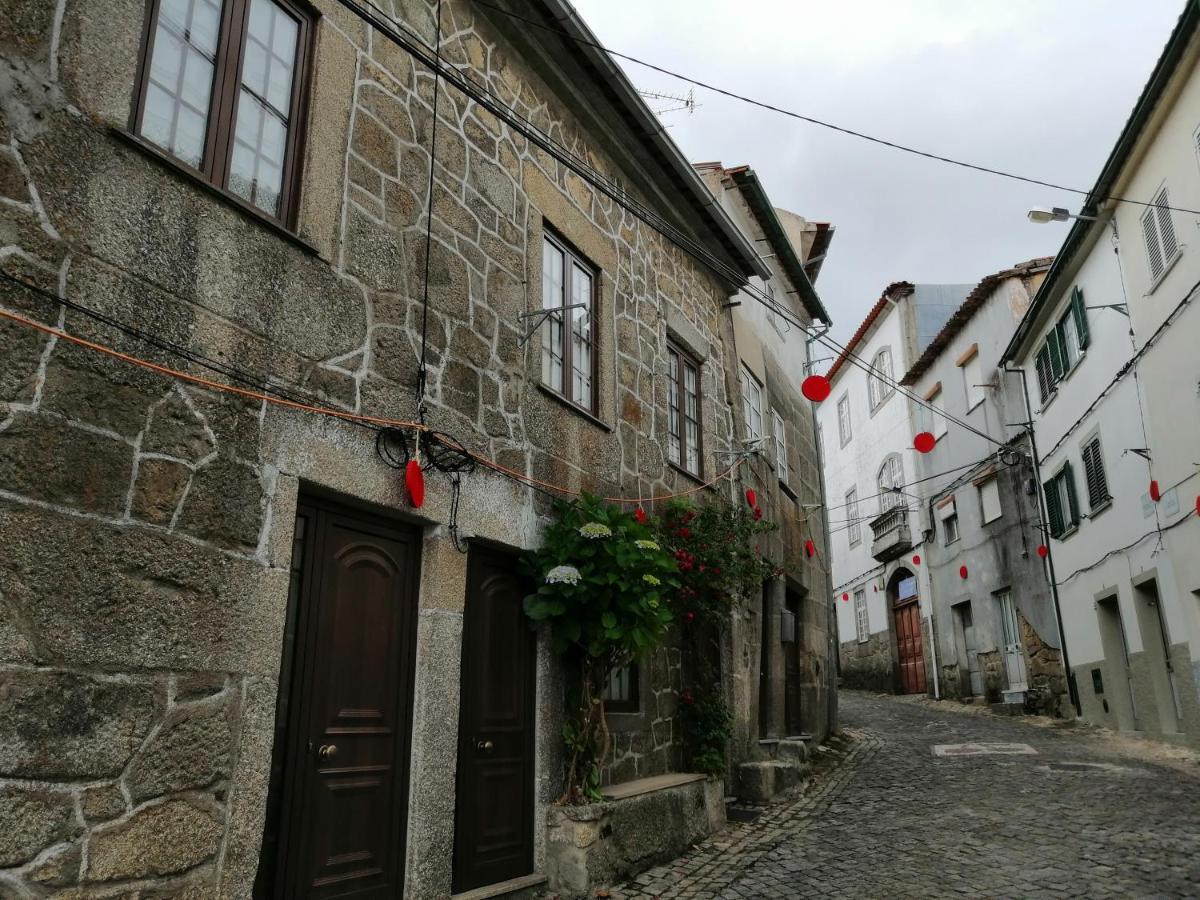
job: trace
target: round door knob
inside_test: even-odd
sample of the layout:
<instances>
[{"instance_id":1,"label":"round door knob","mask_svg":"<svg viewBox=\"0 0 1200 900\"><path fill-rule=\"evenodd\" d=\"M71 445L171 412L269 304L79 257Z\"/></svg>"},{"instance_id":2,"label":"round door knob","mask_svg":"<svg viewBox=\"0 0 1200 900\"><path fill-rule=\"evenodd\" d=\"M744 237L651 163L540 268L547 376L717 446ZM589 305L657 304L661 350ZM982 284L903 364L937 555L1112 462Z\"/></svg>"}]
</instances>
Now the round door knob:
<instances>
[{"instance_id":1,"label":"round door knob","mask_svg":"<svg viewBox=\"0 0 1200 900\"><path fill-rule=\"evenodd\" d=\"M318 750L318 757L323 760L328 760L337 755L337 747L333 744L329 744L327 745L322 745Z\"/></svg>"},{"instance_id":2,"label":"round door knob","mask_svg":"<svg viewBox=\"0 0 1200 900\"><path fill-rule=\"evenodd\" d=\"M481 741L478 741L476 745L477 749L482 752L489 753L493 750L494 746L493 742L490 740L485 740Z\"/></svg>"}]
</instances>

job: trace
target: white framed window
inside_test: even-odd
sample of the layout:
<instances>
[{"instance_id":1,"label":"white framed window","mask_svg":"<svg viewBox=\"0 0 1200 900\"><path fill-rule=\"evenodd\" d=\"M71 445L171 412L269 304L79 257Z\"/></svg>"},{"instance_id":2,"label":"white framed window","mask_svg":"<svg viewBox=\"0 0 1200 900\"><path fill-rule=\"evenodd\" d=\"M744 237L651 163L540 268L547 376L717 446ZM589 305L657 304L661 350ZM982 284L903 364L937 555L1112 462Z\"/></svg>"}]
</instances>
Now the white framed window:
<instances>
[{"instance_id":1,"label":"white framed window","mask_svg":"<svg viewBox=\"0 0 1200 900\"><path fill-rule=\"evenodd\" d=\"M982 520L985 524L997 520L1002 516L1002 512L998 479L993 478L978 487L982 514Z\"/></svg>"},{"instance_id":2,"label":"white framed window","mask_svg":"<svg viewBox=\"0 0 1200 900\"><path fill-rule=\"evenodd\" d=\"M902 491L904 484L902 461L899 455L893 454L884 461L879 471L877 480L880 496L880 514L893 508L906 505Z\"/></svg>"},{"instance_id":3,"label":"white framed window","mask_svg":"<svg viewBox=\"0 0 1200 900\"><path fill-rule=\"evenodd\" d=\"M1168 188L1164 185L1153 200L1153 205L1146 210L1142 217L1143 235L1152 283L1157 283L1181 251L1175 233L1169 202Z\"/></svg>"},{"instance_id":4,"label":"white framed window","mask_svg":"<svg viewBox=\"0 0 1200 900\"><path fill-rule=\"evenodd\" d=\"M1083 291L1077 286L1072 289L1070 303L1065 313L1048 333L1044 342L1036 357L1036 366L1041 400L1044 405L1049 400L1057 385L1070 371L1079 360L1090 341L1090 333Z\"/></svg>"},{"instance_id":5,"label":"white framed window","mask_svg":"<svg viewBox=\"0 0 1200 900\"><path fill-rule=\"evenodd\" d=\"M1061 539L1071 532L1078 526L1080 519L1072 467L1068 461L1050 480L1044 483L1050 533L1052 537Z\"/></svg>"},{"instance_id":6,"label":"white framed window","mask_svg":"<svg viewBox=\"0 0 1200 900\"><path fill-rule=\"evenodd\" d=\"M937 391L930 399L930 404L933 408L932 417L932 432L936 439L940 439L946 435L948 431L948 425L945 413L945 395L943 390L939 387Z\"/></svg>"},{"instance_id":7,"label":"white framed window","mask_svg":"<svg viewBox=\"0 0 1200 900\"><path fill-rule=\"evenodd\" d=\"M744 419L748 440L757 440L763 438L763 406L762 387L749 369L743 364L742 371L742 384L744 415Z\"/></svg>"},{"instance_id":8,"label":"white framed window","mask_svg":"<svg viewBox=\"0 0 1200 900\"><path fill-rule=\"evenodd\" d=\"M964 363L962 368L966 392L968 412L982 403L986 396L986 389L983 385L983 377L980 355L976 352L971 358Z\"/></svg>"},{"instance_id":9,"label":"white framed window","mask_svg":"<svg viewBox=\"0 0 1200 900\"><path fill-rule=\"evenodd\" d=\"M856 488L852 488L845 495L845 509L848 522L847 529L848 540L851 547L857 545L861 540L861 526L860 528L858 497Z\"/></svg>"},{"instance_id":10,"label":"white framed window","mask_svg":"<svg viewBox=\"0 0 1200 900\"><path fill-rule=\"evenodd\" d=\"M787 440L784 420L777 411L772 410L772 416L773 432L775 444L776 465L778 478L785 485L789 479Z\"/></svg>"},{"instance_id":11,"label":"white framed window","mask_svg":"<svg viewBox=\"0 0 1200 900\"><path fill-rule=\"evenodd\" d=\"M594 340L592 322L595 310L595 270L558 238L545 233L543 237L542 274L543 309L555 310L547 316L542 333L542 376L543 384L573 404L593 414L597 411L593 383L595 373Z\"/></svg>"},{"instance_id":12,"label":"white framed window","mask_svg":"<svg viewBox=\"0 0 1200 900\"><path fill-rule=\"evenodd\" d=\"M943 522L944 544L949 545L959 540L959 532L957 512L956 512L944 517Z\"/></svg>"},{"instance_id":13,"label":"white framed window","mask_svg":"<svg viewBox=\"0 0 1200 900\"><path fill-rule=\"evenodd\" d=\"M859 589L854 592L854 598L855 620L857 641L862 644L868 641L870 635L868 614L865 589Z\"/></svg>"},{"instance_id":14,"label":"white framed window","mask_svg":"<svg viewBox=\"0 0 1200 900\"><path fill-rule=\"evenodd\" d=\"M852 432L849 397L848 394L844 394L839 400L837 405L838 423L840 443L842 447L846 446L852 438Z\"/></svg>"},{"instance_id":15,"label":"white framed window","mask_svg":"<svg viewBox=\"0 0 1200 900\"><path fill-rule=\"evenodd\" d=\"M882 348L875 356L871 364L872 372L869 376L868 384L870 409L873 413L883 402L891 396L894 390L893 384L892 361L890 348Z\"/></svg>"}]
</instances>

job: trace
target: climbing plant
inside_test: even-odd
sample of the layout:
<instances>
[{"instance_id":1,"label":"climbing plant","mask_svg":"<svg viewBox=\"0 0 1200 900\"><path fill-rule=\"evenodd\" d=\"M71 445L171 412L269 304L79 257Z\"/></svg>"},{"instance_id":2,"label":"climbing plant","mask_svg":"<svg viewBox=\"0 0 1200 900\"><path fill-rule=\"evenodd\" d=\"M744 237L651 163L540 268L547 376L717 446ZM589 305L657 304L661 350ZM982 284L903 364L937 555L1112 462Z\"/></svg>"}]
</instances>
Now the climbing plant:
<instances>
[{"instance_id":1,"label":"climbing plant","mask_svg":"<svg viewBox=\"0 0 1200 900\"><path fill-rule=\"evenodd\" d=\"M562 802L575 803L598 800L602 768L610 748L603 693L613 671L643 657L662 643L673 621L673 601L679 589L678 564L657 540L644 514L631 514L589 495L572 504L558 504L555 520L546 529L543 546L526 557L526 565L539 587L523 601L526 615L535 622L549 624L552 648L567 659L568 670L575 673L568 687L569 712L562 732L568 758Z\"/></svg>"}]
</instances>

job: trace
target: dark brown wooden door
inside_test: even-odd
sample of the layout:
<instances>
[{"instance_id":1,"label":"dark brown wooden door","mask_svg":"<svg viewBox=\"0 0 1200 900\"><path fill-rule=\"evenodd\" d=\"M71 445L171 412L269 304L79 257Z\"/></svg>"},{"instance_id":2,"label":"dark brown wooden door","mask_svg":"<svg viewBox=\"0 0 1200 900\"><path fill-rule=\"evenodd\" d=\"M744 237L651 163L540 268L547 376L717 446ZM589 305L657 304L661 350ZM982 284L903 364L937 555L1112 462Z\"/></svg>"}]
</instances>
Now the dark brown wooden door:
<instances>
[{"instance_id":1,"label":"dark brown wooden door","mask_svg":"<svg viewBox=\"0 0 1200 900\"><path fill-rule=\"evenodd\" d=\"M783 643L785 666L785 720L787 735L792 736L801 734L803 730L801 719L802 705L801 674L801 654L803 646L803 609L800 597L788 591L786 595L787 610L791 617L791 641Z\"/></svg>"},{"instance_id":2,"label":"dark brown wooden door","mask_svg":"<svg viewBox=\"0 0 1200 900\"><path fill-rule=\"evenodd\" d=\"M895 633L897 638L900 688L902 693L924 693L926 689L926 679L923 655L923 648L919 604L915 601L894 608Z\"/></svg>"},{"instance_id":3,"label":"dark brown wooden door","mask_svg":"<svg viewBox=\"0 0 1200 900\"><path fill-rule=\"evenodd\" d=\"M533 864L533 815L534 637L521 606L529 587L516 573L515 558L485 548L473 547L470 553L463 639L453 889L455 893L529 874Z\"/></svg>"},{"instance_id":4,"label":"dark brown wooden door","mask_svg":"<svg viewBox=\"0 0 1200 900\"><path fill-rule=\"evenodd\" d=\"M304 502L297 515L312 535L304 562L298 601L288 732L288 758L280 786L279 854L272 892L276 897L399 897L403 887L416 595L420 546L416 532L336 507Z\"/></svg>"}]
</instances>

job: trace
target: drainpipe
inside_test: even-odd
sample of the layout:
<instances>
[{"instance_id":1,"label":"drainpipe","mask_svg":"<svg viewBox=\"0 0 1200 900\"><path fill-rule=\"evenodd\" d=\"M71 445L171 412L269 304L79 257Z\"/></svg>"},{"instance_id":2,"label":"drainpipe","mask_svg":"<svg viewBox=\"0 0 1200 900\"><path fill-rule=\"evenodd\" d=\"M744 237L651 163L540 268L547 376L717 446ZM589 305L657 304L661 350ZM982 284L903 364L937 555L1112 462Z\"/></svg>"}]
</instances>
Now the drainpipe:
<instances>
[{"instance_id":1,"label":"drainpipe","mask_svg":"<svg viewBox=\"0 0 1200 900\"><path fill-rule=\"evenodd\" d=\"M1048 551L1046 557L1053 603L1060 639L1062 660L1067 680L1069 696L1077 716L1081 718L1081 709L1075 677L1070 665L1067 644L1055 571L1050 535L1045 535L1044 540ZM1039 508L1039 516L1043 522L1049 522L1048 510L1044 494L1039 457L1034 430L1027 374L1023 368L1010 368L1005 365L1004 372L1020 375L1026 412L1026 434L1028 438L1033 461Z\"/></svg>"}]
</instances>

